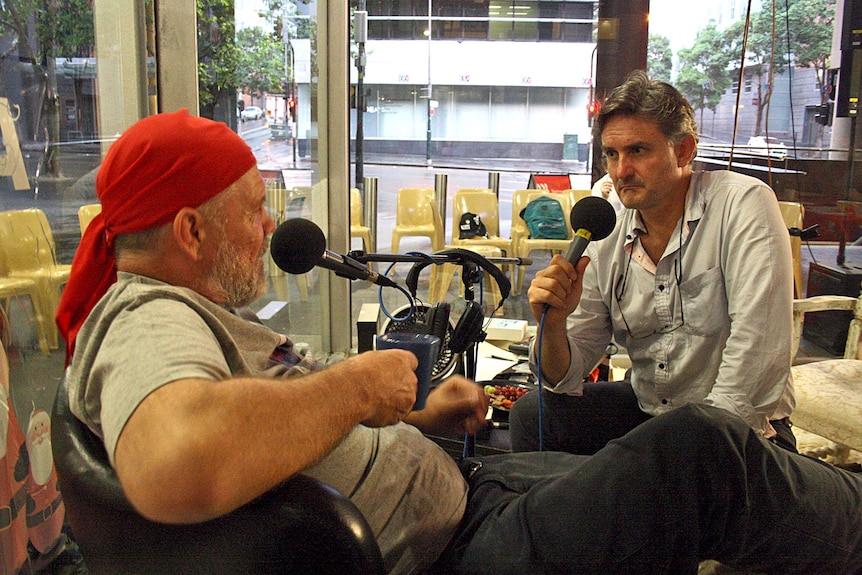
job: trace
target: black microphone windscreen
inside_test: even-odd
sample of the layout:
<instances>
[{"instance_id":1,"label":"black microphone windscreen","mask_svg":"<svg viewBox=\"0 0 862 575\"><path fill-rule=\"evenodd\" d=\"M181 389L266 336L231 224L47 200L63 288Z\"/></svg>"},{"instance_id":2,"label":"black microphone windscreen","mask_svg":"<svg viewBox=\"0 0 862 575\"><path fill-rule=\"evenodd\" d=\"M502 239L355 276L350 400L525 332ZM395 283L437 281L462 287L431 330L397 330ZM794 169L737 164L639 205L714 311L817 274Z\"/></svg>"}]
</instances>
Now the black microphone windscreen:
<instances>
[{"instance_id":1,"label":"black microphone windscreen","mask_svg":"<svg viewBox=\"0 0 862 575\"><path fill-rule=\"evenodd\" d=\"M612 205L602 197L596 196L587 196L576 203L573 207L570 214L570 220L573 230L585 229L590 232L592 241L604 239L613 231L616 223L616 214Z\"/></svg>"},{"instance_id":2,"label":"black microphone windscreen","mask_svg":"<svg viewBox=\"0 0 862 575\"><path fill-rule=\"evenodd\" d=\"M318 264L326 249L326 241L322 230L315 223L299 217L287 220L278 226L272 235L270 242L270 250L272 258L278 267L288 273L296 275L306 273Z\"/></svg>"}]
</instances>

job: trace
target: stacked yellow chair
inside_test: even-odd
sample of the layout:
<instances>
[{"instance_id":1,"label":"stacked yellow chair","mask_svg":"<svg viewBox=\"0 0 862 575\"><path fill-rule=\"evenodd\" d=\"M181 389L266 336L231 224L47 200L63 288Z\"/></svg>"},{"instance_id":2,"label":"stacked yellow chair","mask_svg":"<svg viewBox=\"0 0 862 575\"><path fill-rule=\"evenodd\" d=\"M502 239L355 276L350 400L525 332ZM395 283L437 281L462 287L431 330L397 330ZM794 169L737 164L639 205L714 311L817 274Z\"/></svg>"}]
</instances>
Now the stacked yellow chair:
<instances>
[{"instance_id":1,"label":"stacked yellow chair","mask_svg":"<svg viewBox=\"0 0 862 575\"><path fill-rule=\"evenodd\" d=\"M58 331L53 320L58 306L61 288L67 283L72 265L57 263L55 244L52 231L44 212L36 208L32 209L7 211L0 213L0 246L9 277L31 280L35 283L38 294L40 314L44 333L50 349L58 349Z\"/></svg>"}]
</instances>

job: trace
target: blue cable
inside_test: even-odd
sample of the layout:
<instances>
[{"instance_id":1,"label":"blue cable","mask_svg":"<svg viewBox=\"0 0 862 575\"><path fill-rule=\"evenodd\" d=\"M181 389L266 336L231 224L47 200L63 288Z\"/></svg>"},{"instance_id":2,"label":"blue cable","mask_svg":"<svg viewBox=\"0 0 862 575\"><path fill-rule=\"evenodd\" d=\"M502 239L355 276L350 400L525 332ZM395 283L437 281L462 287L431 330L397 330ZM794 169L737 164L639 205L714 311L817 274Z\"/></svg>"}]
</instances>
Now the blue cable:
<instances>
[{"instance_id":1,"label":"blue cable","mask_svg":"<svg viewBox=\"0 0 862 575\"><path fill-rule=\"evenodd\" d=\"M412 317L415 310L415 302L411 295L402 287L396 284L394 287L405 295L409 303L410 308L408 314L403 318L396 318L388 311L383 300L383 286L379 286L378 291L378 300L382 311L387 318L391 321L400 323L408 321ZM387 276L391 270L395 265L395 261L388 266L383 276Z\"/></svg>"},{"instance_id":2,"label":"blue cable","mask_svg":"<svg viewBox=\"0 0 862 575\"><path fill-rule=\"evenodd\" d=\"M548 308L544 308L537 331L536 342L536 367L538 388L537 386L538 413L539 451L544 451L544 442L543 433L544 429L543 422L543 394L541 357L542 351L542 344L544 324Z\"/></svg>"},{"instance_id":3,"label":"blue cable","mask_svg":"<svg viewBox=\"0 0 862 575\"><path fill-rule=\"evenodd\" d=\"M385 306L383 299L383 286L379 286L378 291L378 300L382 311L389 320L398 323L403 323L408 321L412 318L416 308L416 301L410 293L402 287L396 284L394 287L406 296L410 307L405 317L401 318L397 318L392 315ZM419 256L423 257L432 263L436 262L430 255L419 252L407 252L406 255ZM387 268L383 275L386 277L398 262L392 262Z\"/></svg>"}]
</instances>

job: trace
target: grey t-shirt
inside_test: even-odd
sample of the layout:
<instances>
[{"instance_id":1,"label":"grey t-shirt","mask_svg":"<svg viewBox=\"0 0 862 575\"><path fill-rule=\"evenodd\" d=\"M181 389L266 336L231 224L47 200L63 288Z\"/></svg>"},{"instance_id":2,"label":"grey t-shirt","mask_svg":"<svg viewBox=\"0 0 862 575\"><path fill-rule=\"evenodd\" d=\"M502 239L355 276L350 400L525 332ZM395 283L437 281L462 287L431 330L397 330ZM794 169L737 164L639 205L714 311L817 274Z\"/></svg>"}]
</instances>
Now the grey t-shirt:
<instances>
[{"instance_id":1,"label":"grey t-shirt","mask_svg":"<svg viewBox=\"0 0 862 575\"><path fill-rule=\"evenodd\" d=\"M260 324L251 322L187 289L180 288L134 274L120 273L116 282L91 313L77 336L77 349L67 375L70 386L70 401L73 412L104 440L112 465L117 441L128 418L145 397L164 384L184 378L203 378L218 381L237 376L283 377L287 386L292 378L319 367L310 355L297 356L289 339ZM401 424L383 428L356 427L325 459L303 472L331 485L355 502L376 534L388 570L393 573L410 573L427 566L438 556L457 527L466 505L466 485L452 458L412 426Z\"/></svg>"}]
</instances>

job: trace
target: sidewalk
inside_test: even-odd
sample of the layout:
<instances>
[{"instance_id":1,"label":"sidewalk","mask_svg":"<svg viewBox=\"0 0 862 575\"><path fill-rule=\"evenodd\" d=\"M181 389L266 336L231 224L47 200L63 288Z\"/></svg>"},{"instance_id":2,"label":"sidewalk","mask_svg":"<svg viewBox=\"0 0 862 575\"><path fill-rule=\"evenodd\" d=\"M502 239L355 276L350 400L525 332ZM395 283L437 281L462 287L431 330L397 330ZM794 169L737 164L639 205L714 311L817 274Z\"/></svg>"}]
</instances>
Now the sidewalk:
<instances>
[{"instance_id":1,"label":"sidewalk","mask_svg":"<svg viewBox=\"0 0 862 575\"><path fill-rule=\"evenodd\" d=\"M520 158L462 158L446 157L436 158L432 157L430 166L436 168L473 169L486 171L542 173L561 174L585 174L589 172L587 163L573 160L564 160ZM365 153L363 159L365 164L375 164L401 166L429 166L424 156L417 156ZM356 163L355 153L351 158L351 164Z\"/></svg>"},{"instance_id":2,"label":"sidewalk","mask_svg":"<svg viewBox=\"0 0 862 575\"><path fill-rule=\"evenodd\" d=\"M589 164L583 161L542 158L488 158L432 157L430 164L423 155L411 155L387 154L363 152L363 165L380 165L408 167L429 167L441 169L473 169L485 171L563 174L589 174ZM311 170L314 164L309 157L298 156L296 162L293 161L293 143L288 140L273 139L269 137L269 127L263 126L243 132L241 136L249 141L257 157L260 169L277 170ZM350 160L352 166L356 165L356 154L352 150ZM264 136L260 142L256 143L259 136ZM305 150L308 145L303 145L298 147Z\"/></svg>"}]
</instances>

